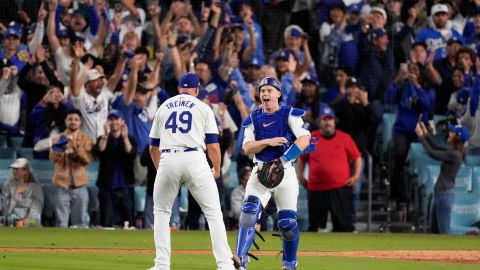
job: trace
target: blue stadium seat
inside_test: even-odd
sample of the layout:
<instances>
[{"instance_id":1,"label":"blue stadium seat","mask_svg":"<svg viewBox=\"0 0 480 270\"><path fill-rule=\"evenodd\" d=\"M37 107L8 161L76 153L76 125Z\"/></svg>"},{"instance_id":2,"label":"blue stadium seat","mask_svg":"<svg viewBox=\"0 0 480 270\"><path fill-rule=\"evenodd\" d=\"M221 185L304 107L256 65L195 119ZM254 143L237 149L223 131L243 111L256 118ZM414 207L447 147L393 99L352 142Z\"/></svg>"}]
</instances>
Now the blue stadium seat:
<instances>
[{"instance_id":1,"label":"blue stadium seat","mask_svg":"<svg viewBox=\"0 0 480 270\"><path fill-rule=\"evenodd\" d=\"M34 159L34 155L33 148L24 148L20 147L22 148L18 148L16 152L17 156L17 158L25 158L29 160L30 160Z\"/></svg>"},{"instance_id":2,"label":"blue stadium seat","mask_svg":"<svg viewBox=\"0 0 480 270\"><path fill-rule=\"evenodd\" d=\"M472 191L472 168L468 166L462 166L456 177L455 182L455 190L462 191L466 192L465 191L469 192Z\"/></svg>"},{"instance_id":3,"label":"blue stadium seat","mask_svg":"<svg viewBox=\"0 0 480 270\"><path fill-rule=\"evenodd\" d=\"M425 151L422 144L420 143L412 143L409 150L408 157L408 162L411 173L412 172L417 175L419 174L420 169L425 167L429 165L438 165L441 163L440 162L436 160L431 158Z\"/></svg>"},{"instance_id":4,"label":"blue stadium seat","mask_svg":"<svg viewBox=\"0 0 480 270\"><path fill-rule=\"evenodd\" d=\"M9 142L10 140L10 142L9 146L14 148L17 149L22 147L23 137L10 137Z\"/></svg>"},{"instance_id":5,"label":"blue stadium seat","mask_svg":"<svg viewBox=\"0 0 480 270\"><path fill-rule=\"evenodd\" d=\"M97 161L94 161L90 164L87 167L88 174L89 180L89 186L96 186L96 183L98 175L99 165L99 161L95 160Z\"/></svg>"},{"instance_id":6,"label":"blue stadium seat","mask_svg":"<svg viewBox=\"0 0 480 270\"><path fill-rule=\"evenodd\" d=\"M393 131L393 126L395 122L396 118L396 115L391 113L383 113L382 118L381 127L380 125L381 130L382 146L382 153L386 153L391 143Z\"/></svg>"},{"instance_id":7,"label":"blue stadium seat","mask_svg":"<svg viewBox=\"0 0 480 270\"><path fill-rule=\"evenodd\" d=\"M300 231L308 231L309 224L308 205L308 191L302 186L300 186L299 191L299 193L297 205L297 218Z\"/></svg>"},{"instance_id":8,"label":"blue stadium seat","mask_svg":"<svg viewBox=\"0 0 480 270\"><path fill-rule=\"evenodd\" d=\"M16 159L16 152L15 148L11 147L6 147L8 148L0 148L0 159Z\"/></svg>"},{"instance_id":9,"label":"blue stadium seat","mask_svg":"<svg viewBox=\"0 0 480 270\"><path fill-rule=\"evenodd\" d=\"M135 186L135 206L136 212L143 212L145 208L146 192L146 186Z\"/></svg>"},{"instance_id":10,"label":"blue stadium seat","mask_svg":"<svg viewBox=\"0 0 480 270\"><path fill-rule=\"evenodd\" d=\"M426 179L423 183L421 193L422 194L420 203L419 207L421 207L423 215L423 222L424 232L427 232L427 228L430 224L431 216L433 205L433 196L434 186L440 172L440 165L427 165L424 169L420 170L422 177L426 177Z\"/></svg>"},{"instance_id":11,"label":"blue stadium seat","mask_svg":"<svg viewBox=\"0 0 480 270\"><path fill-rule=\"evenodd\" d=\"M0 134L0 148L4 148L7 147L7 139L6 135L2 134Z\"/></svg>"},{"instance_id":12,"label":"blue stadium seat","mask_svg":"<svg viewBox=\"0 0 480 270\"><path fill-rule=\"evenodd\" d=\"M180 212L187 212L188 210L188 189L186 185L185 184L181 186L180 191L180 197L179 206Z\"/></svg>"},{"instance_id":13,"label":"blue stadium seat","mask_svg":"<svg viewBox=\"0 0 480 270\"><path fill-rule=\"evenodd\" d=\"M433 193L434 187L435 184L440 173L440 166L438 165L428 165L427 168L428 172L428 176L427 181L425 184L426 189L431 193Z\"/></svg>"},{"instance_id":14,"label":"blue stadium seat","mask_svg":"<svg viewBox=\"0 0 480 270\"><path fill-rule=\"evenodd\" d=\"M473 167L472 180L472 191L475 193L480 194L480 166L475 166L477 167Z\"/></svg>"},{"instance_id":15,"label":"blue stadium seat","mask_svg":"<svg viewBox=\"0 0 480 270\"><path fill-rule=\"evenodd\" d=\"M4 183L9 179L11 178L11 170L9 166L14 162L14 159L0 159L0 189L2 188L3 184Z\"/></svg>"},{"instance_id":16,"label":"blue stadium seat","mask_svg":"<svg viewBox=\"0 0 480 270\"><path fill-rule=\"evenodd\" d=\"M32 172L37 181L43 185L49 184L52 182L54 171L54 163L48 160L38 160L34 159L30 161L30 165L32 170Z\"/></svg>"},{"instance_id":17,"label":"blue stadium seat","mask_svg":"<svg viewBox=\"0 0 480 270\"><path fill-rule=\"evenodd\" d=\"M453 206L451 218L451 234L465 234L472 231L479 232L479 228L474 225L480 220L480 194L476 193L471 193L459 191L455 190L455 202Z\"/></svg>"},{"instance_id":18,"label":"blue stadium seat","mask_svg":"<svg viewBox=\"0 0 480 270\"><path fill-rule=\"evenodd\" d=\"M480 155L474 155L468 154L466 157L465 163L469 166L480 166Z\"/></svg>"}]
</instances>

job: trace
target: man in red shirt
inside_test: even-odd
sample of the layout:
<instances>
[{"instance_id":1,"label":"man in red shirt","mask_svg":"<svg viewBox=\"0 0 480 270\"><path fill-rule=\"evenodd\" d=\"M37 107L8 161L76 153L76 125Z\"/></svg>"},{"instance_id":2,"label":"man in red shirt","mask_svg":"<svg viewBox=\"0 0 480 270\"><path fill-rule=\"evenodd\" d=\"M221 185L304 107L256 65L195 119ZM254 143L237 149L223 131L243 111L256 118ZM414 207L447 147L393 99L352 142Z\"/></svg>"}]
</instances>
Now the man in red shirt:
<instances>
[{"instance_id":1,"label":"man in red shirt","mask_svg":"<svg viewBox=\"0 0 480 270\"><path fill-rule=\"evenodd\" d=\"M309 231L316 231L325 229L327 220L328 213L330 212L333 225L333 231L338 232L350 232L354 230L351 220L350 214L352 198L352 188L358 180L361 174L362 163L361 154L352 138L347 134L336 129L335 115L332 109L323 103L320 108L319 123L319 129L311 133L312 137L318 138L318 143L315 151L301 157L298 161L298 167L297 174L300 182L308 191ZM308 176L307 180L303 175L306 163L309 163Z\"/></svg>"}]
</instances>

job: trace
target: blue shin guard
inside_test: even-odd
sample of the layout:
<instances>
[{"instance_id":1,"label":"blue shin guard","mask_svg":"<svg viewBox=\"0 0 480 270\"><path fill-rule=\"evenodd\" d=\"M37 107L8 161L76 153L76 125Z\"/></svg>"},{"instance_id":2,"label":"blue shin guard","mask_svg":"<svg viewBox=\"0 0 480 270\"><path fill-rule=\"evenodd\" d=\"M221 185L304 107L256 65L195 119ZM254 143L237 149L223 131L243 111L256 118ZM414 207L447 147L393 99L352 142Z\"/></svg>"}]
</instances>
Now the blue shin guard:
<instances>
[{"instance_id":1,"label":"blue shin guard","mask_svg":"<svg viewBox=\"0 0 480 270\"><path fill-rule=\"evenodd\" d=\"M256 232L255 227L256 223L259 218L263 208L259 198L255 196L248 196L244 202L241 211L239 219L239 226L236 247L236 255L241 261L241 266L245 268L248 261L248 253L251 246L254 240Z\"/></svg>"},{"instance_id":2,"label":"blue shin guard","mask_svg":"<svg viewBox=\"0 0 480 270\"><path fill-rule=\"evenodd\" d=\"M288 267L288 269L296 269L297 261L297 253L299 242L299 230L295 211L289 210L280 210L278 213L278 220L277 224L280 232L282 236L283 244L283 263L285 267Z\"/></svg>"}]
</instances>

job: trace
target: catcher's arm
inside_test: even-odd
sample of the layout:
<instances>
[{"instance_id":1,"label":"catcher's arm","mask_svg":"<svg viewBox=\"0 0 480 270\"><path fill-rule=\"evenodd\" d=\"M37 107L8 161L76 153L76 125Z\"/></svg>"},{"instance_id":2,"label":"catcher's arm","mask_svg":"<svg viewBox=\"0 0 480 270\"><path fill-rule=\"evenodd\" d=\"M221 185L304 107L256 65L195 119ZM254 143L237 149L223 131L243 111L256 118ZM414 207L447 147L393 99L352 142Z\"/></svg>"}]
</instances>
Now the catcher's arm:
<instances>
[{"instance_id":1,"label":"catcher's arm","mask_svg":"<svg viewBox=\"0 0 480 270\"><path fill-rule=\"evenodd\" d=\"M265 148L268 146L272 146L273 147L277 146L281 146L287 143L288 142L286 138L284 137L274 137L276 138L265 139L257 141L251 141L247 142L243 145L243 149L246 154L255 154L260 152Z\"/></svg>"},{"instance_id":2,"label":"catcher's arm","mask_svg":"<svg viewBox=\"0 0 480 270\"><path fill-rule=\"evenodd\" d=\"M290 147L282 156L280 159L283 163L293 160L297 159L301 154L308 146L310 143L310 135L303 135L298 138L295 141Z\"/></svg>"}]
</instances>

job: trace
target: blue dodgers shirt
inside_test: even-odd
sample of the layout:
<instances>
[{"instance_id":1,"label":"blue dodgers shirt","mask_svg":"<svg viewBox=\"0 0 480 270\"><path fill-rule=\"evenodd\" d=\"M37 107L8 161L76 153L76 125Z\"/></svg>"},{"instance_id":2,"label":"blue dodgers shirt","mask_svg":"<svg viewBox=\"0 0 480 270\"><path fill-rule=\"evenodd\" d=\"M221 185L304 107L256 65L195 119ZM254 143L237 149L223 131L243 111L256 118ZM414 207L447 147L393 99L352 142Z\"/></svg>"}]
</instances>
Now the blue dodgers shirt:
<instances>
[{"instance_id":1,"label":"blue dodgers shirt","mask_svg":"<svg viewBox=\"0 0 480 270\"><path fill-rule=\"evenodd\" d=\"M112 107L122 112L123 113L125 122L128 127L129 134L134 137L137 143L137 153L142 153L144 148L148 145L148 141L149 135L152 125L152 121L148 118L148 114L145 108L138 107L136 103L134 102L127 106L123 100L123 94L116 99L112 105Z\"/></svg>"}]
</instances>

